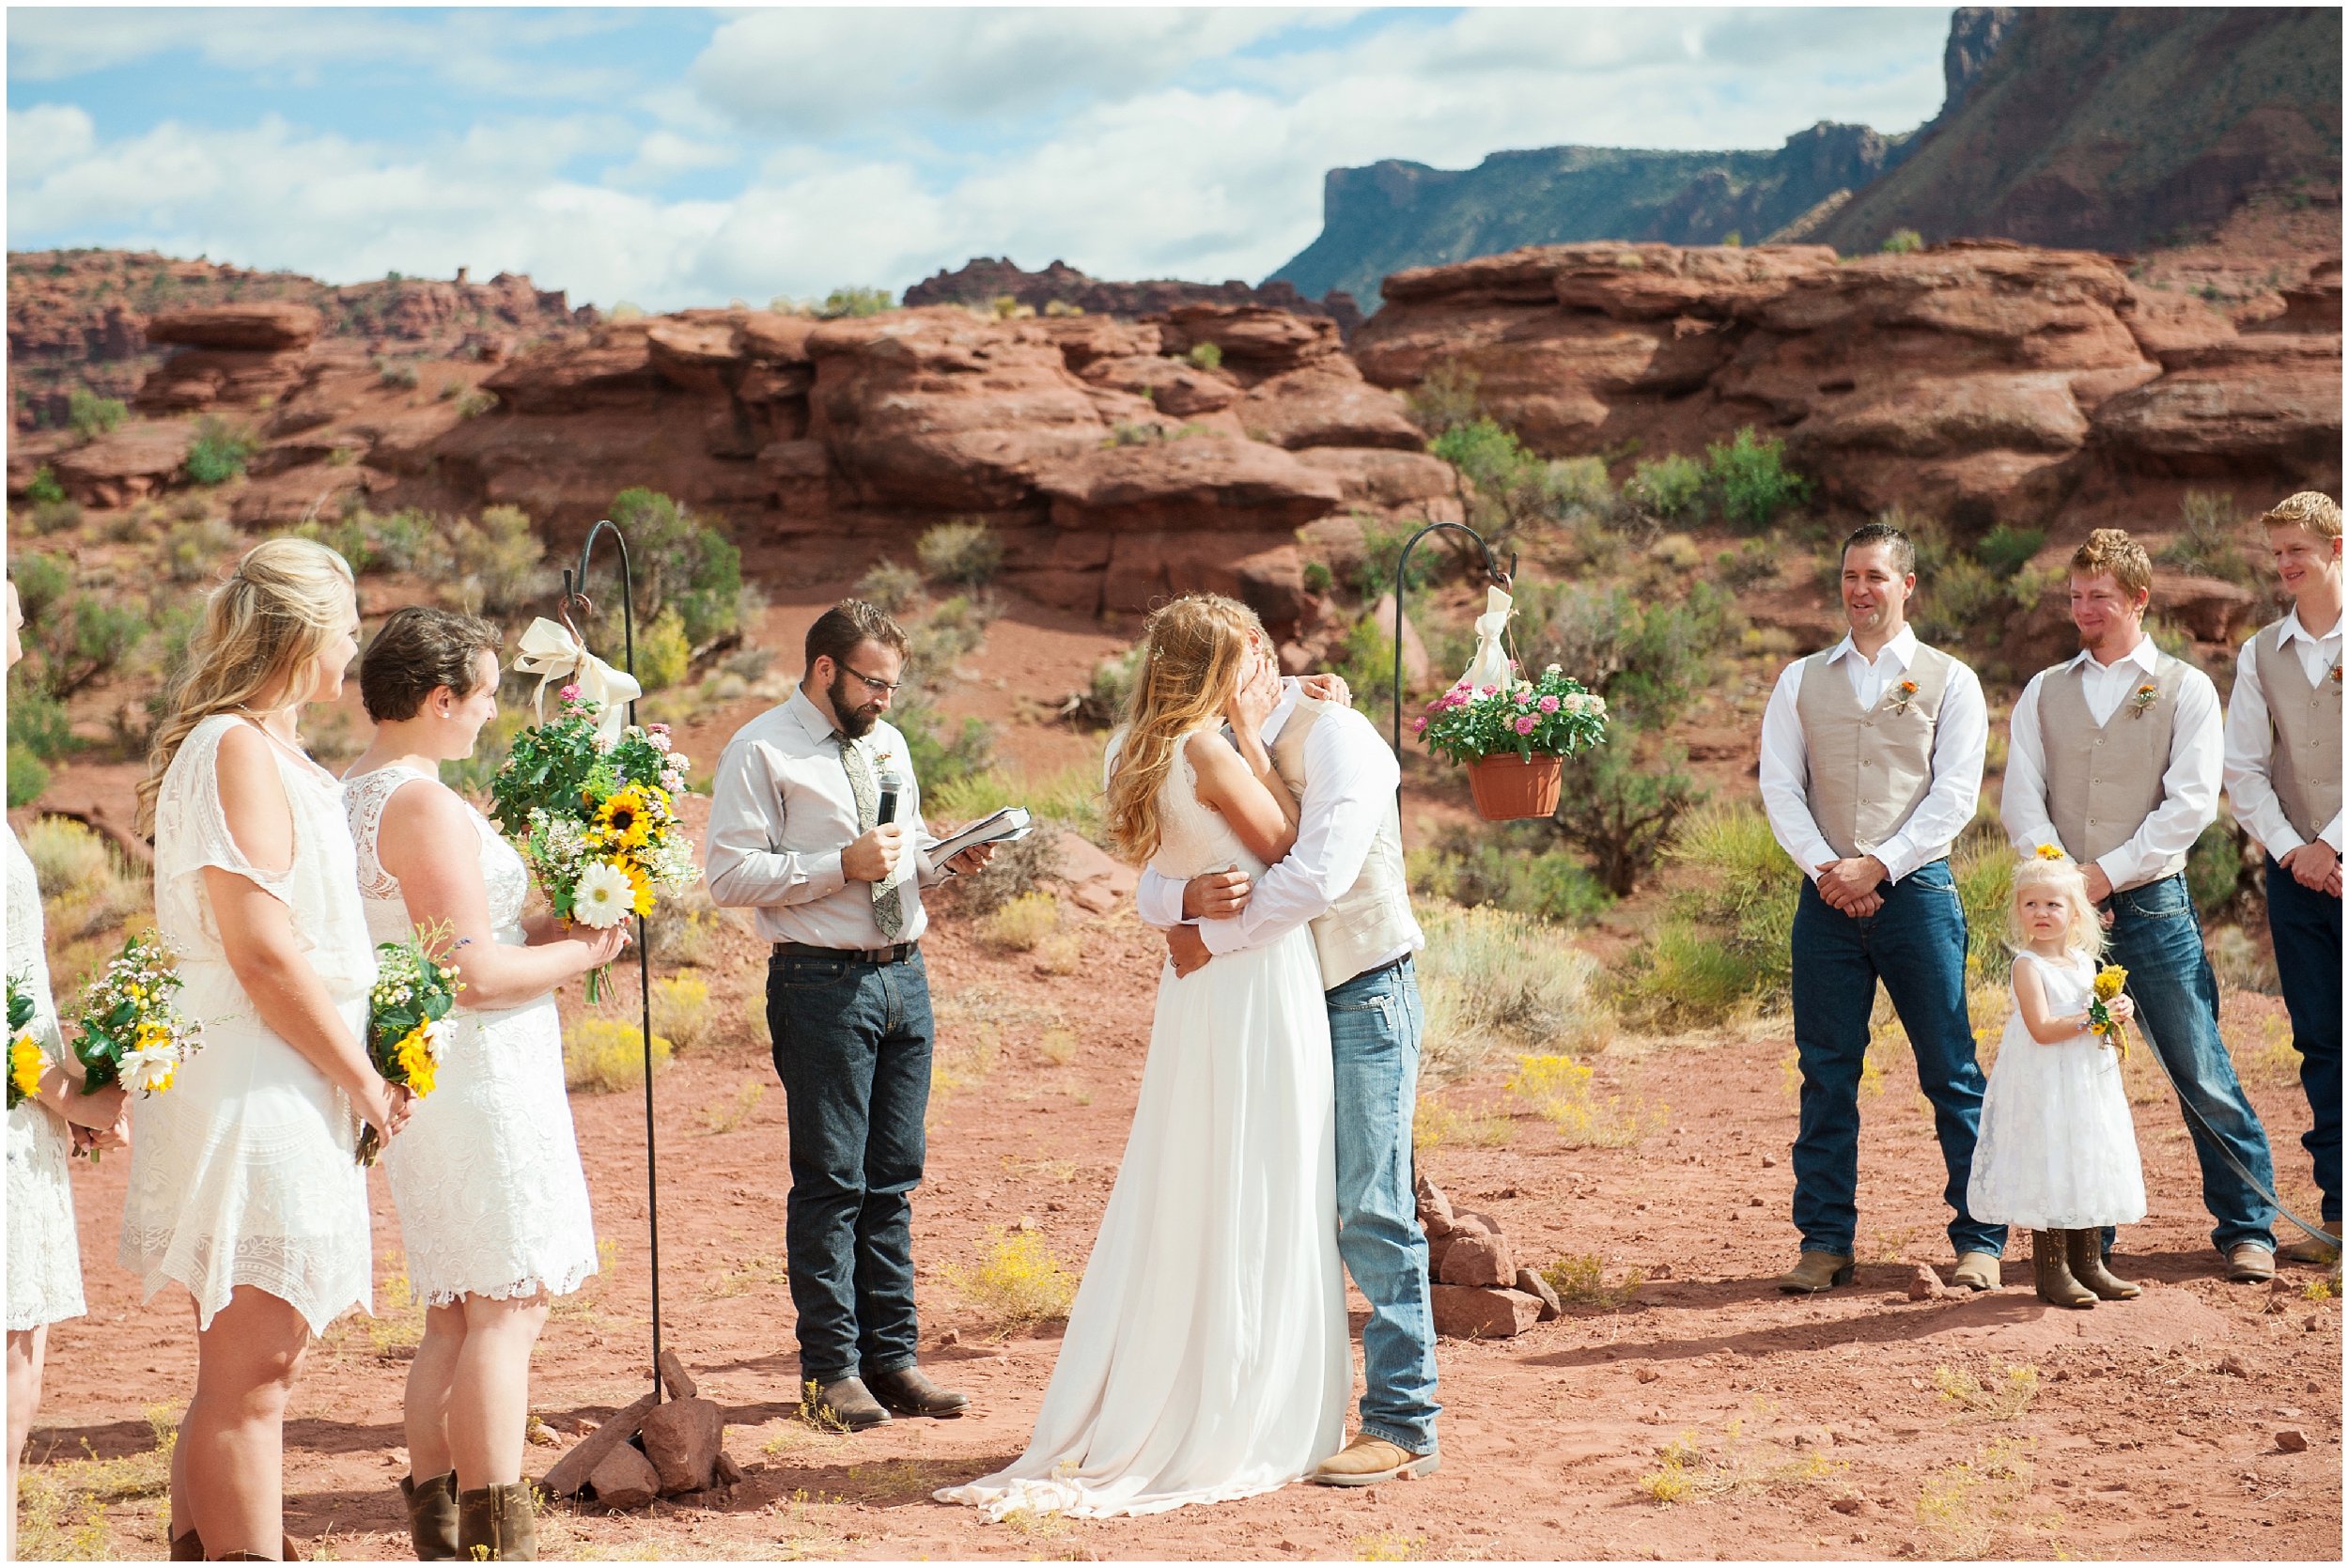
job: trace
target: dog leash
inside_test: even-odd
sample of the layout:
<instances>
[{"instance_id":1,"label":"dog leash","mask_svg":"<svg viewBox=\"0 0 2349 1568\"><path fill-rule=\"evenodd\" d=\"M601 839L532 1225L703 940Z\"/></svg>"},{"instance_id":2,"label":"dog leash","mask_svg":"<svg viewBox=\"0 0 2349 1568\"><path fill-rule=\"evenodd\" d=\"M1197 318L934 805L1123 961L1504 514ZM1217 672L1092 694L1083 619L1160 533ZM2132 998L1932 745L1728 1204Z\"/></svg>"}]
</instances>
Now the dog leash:
<instances>
[{"instance_id":1,"label":"dog leash","mask_svg":"<svg viewBox=\"0 0 2349 1568\"><path fill-rule=\"evenodd\" d=\"M2145 1036L2148 1050L2176 1094L2181 1109L2235 1173L2260 1196L2313 1238L2336 1250L2342 1250L2341 1237L2328 1233L2295 1213L2246 1169L2185 1093L2148 1032Z\"/></svg>"}]
</instances>

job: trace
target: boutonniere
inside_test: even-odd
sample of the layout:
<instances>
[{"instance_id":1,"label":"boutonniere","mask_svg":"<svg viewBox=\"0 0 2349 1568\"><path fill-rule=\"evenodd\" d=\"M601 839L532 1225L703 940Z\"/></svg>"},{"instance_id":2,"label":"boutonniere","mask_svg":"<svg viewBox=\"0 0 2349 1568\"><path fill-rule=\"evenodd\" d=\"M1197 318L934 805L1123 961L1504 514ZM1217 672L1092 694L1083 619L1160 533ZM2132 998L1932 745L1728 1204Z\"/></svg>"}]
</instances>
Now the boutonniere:
<instances>
[{"instance_id":1,"label":"boutonniere","mask_svg":"<svg viewBox=\"0 0 2349 1568\"><path fill-rule=\"evenodd\" d=\"M2342 680L2342 666L2339 661L2329 671L2330 678L2336 686L2341 685Z\"/></svg>"},{"instance_id":2,"label":"boutonniere","mask_svg":"<svg viewBox=\"0 0 2349 1568\"><path fill-rule=\"evenodd\" d=\"M2140 720L2144 713L2155 705L2158 698L2158 691L2155 685L2149 683L2140 686L2131 698L2131 718Z\"/></svg>"},{"instance_id":3,"label":"boutonniere","mask_svg":"<svg viewBox=\"0 0 2349 1568\"><path fill-rule=\"evenodd\" d=\"M2066 859L2064 851L2058 846L2051 844L2042 844L2037 846L2035 852L2037 858L2044 861L2061 862Z\"/></svg>"},{"instance_id":4,"label":"boutonniere","mask_svg":"<svg viewBox=\"0 0 2349 1568\"><path fill-rule=\"evenodd\" d=\"M1920 690L1915 680L1904 680L1890 690L1888 696L1891 710L1897 715L1905 715Z\"/></svg>"}]
</instances>

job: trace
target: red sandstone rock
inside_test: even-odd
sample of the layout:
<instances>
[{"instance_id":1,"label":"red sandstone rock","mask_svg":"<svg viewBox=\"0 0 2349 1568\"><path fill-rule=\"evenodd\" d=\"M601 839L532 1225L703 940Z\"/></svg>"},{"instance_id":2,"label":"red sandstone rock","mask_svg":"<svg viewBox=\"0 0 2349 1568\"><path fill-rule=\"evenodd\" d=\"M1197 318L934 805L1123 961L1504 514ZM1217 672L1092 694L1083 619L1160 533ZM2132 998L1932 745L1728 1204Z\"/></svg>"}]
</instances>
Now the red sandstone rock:
<instances>
[{"instance_id":1,"label":"red sandstone rock","mask_svg":"<svg viewBox=\"0 0 2349 1568\"><path fill-rule=\"evenodd\" d=\"M658 1474L660 1493L669 1496L706 1489L711 1483L716 1459L723 1449L723 1415L713 1402L697 1397L674 1398L655 1407L646 1418L640 1431L646 1455Z\"/></svg>"},{"instance_id":2,"label":"red sandstone rock","mask_svg":"<svg viewBox=\"0 0 2349 1568\"><path fill-rule=\"evenodd\" d=\"M516 413L577 413L595 410L646 408L663 381L652 362L648 335L653 322L641 318L604 324L583 344L548 347L521 355L480 383Z\"/></svg>"},{"instance_id":3,"label":"red sandstone rock","mask_svg":"<svg viewBox=\"0 0 2349 1568\"><path fill-rule=\"evenodd\" d=\"M1415 687L1424 685L1431 673L1426 648L1409 617L1400 616L1393 593L1390 590L1382 595L1367 618L1392 642L1396 636L1399 620L1403 669L1407 684Z\"/></svg>"},{"instance_id":4,"label":"red sandstone rock","mask_svg":"<svg viewBox=\"0 0 2349 1568\"><path fill-rule=\"evenodd\" d=\"M1153 411L1180 420L1227 408L1241 397L1240 386L1229 376L1194 366L1183 361L1149 355L1094 358L1081 372L1086 383L1147 398Z\"/></svg>"},{"instance_id":5,"label":"red sandstone rock","mask_svg":"<svg viewBox=\"0 0 2349 1568\"><path fill-rule=\"evenodd\" d=\"M275 350L305 348L318 336L322 325L322 315L314 305L274 301L213 306L163 313L149 318L144 327L147 341L227 349Z\"/></svg>"},{"instance_id":6,"label":"red sandstone rock","mask_svg":"<svg viewBox=\"0 0 2349 1568\"><path fill-rule=\"evenodd\" d=\"M1097 360L1159 356L1163 345L1159 325L1121 320L1110 316L1088 316L1071 318L1043 318L1033 323L1060 346L1068 368L1081 374Z\"/></svg>"},{"instance_id":7,"label":"red sandstone rock","mask_svg":"<svg viewBox=\"0 0 2349 1568\"><path fill-rule=\"evenodd\" d=\"M78 448L57 453L50 462L54 475L68 493L86 502L100 502L101 489L117 498L112 504L144 495L178 471L185 459L194 433L193 426L185 422L129 423Z\"/></svg>"},{"instance_id":8,"label":"red sandstone rock","mask_svg":"<svg viewBox=\"0 0 2349 1568\"><path fill-rule=\"evenodd\" d=\"M1091 449L1071 456L1042 474L1037 488L1050 500L1052 521L1066 530L1091 532L1288 532L1336 508L1341 489L1333 477L1266 444L1208 436Z\"/></svg>"},{"instance_id":9,"label":"red sandstone rock","mask_svg":"<svg viewBox=\"0 0 2349 1568\"><path fill-rule=\"evenodd\" d=\"M1188 592L1212 592L1237 598L1256 611L1278 640L1296 627L1311 602L1302 583L1302 557L1291 536L1283 534L1120 532L1110 538L1111 551L1100 587L1100 608L1115 611L1144 611L1169 598Z\"/></svg>"},{"instance_id":10,"label":"red sandstone rock","mask_svg":"<svg viewBox=\"0 0 2349 1568\"><path fill-rule=\"evenodd\" d=\"M1264 306L1201 303L1174 307L1160 329L1164 352L1186 355L1197 345L1213 343L1221 352L1223 366L1247 385L1341 353L1342 340L1338 323L1327 318L1311 318Z\"/></svg>"},{"instance_id":11,"label":"red sandstone rock","mask_svg":"<svg viewBox=\"0 0 2349 1568\"><path fill-rule=\"evenodd\" d=\"M1458 489L1458 476L1449 463L1423 452L1340 446L1315 446L1295 454L1304 465L1331 474L1338 480L1341 501L1385 510L1453 496Z\"/></svg>"},{"instance_id":12,"label":"red sandstone rock","mask_svg":"<svg viewBox=\"0 0 2349 1568\"><path fill-rule=\"evenodd\" d=\"M614 1510L645 1506L661 1494L661 1477L645 1453L623 1441L599 1459L586 1478L599 1501Z\"/></svg>"},{"instance_id":13,"label":"red sandstone rock","mask_svg":"<svg viewBox=\"0 0 2349 1568\"><path fill-rule=\"evenodd\" d=\"M1505 1286L1514 1285L1517 1269L1504 1239L1498 1235L1463 1234L1453 1238L1445 1247L1435 1275L1444 1284L1470 1286Z\"/></svg>"},{"instance_id":14,"label":"red sandstone rock","mask_svg":"<svg viewBox=\"0 0 2349 1568\"><path fill-rule=\"evenodd\" d=\"M1539 1298L1517 1290L1436 1284L1430 1287L1435 1331L1445 1338L1480 1339L1512 1337L1526 1330L1541 1319L1542 1303Z\"/></svg>"},{"instance_id":15,"label":"red sandstone rock","mask_svg":"<svg viewBox=\"0 0 2349 1568\"><path fill-rule=\"evenodd\" d=\"M737 323L724 318L677 316L658 318L645 334L648 361L668 380L689 390L721 396L727 394L748 365Z\"/></svg>"},{"instance_id":16,"label":"red sandstone rock","mask_svg":"<svg viewBox=\"0 0 2349 1568\"><path fill-rule=\"evenodd\" d=\"M1416 453L1424 447L1424 434L1408 418L1398 396L1365 382L1350 360L1333 354L1257 383L1234 411L1252 438L1290 449L1317 447L1386 448Z\"/></svg>"},{"instance_id":17,"label":"red sandstone rock","mask_svg":"<svg viewBox=\"0 0 2349 1568\"><path fill-rule=\"evenodd\" d=\"M2186 627L2198 641L2235 644L2249 629L2259 609L2259 598L2248 589L2217 579L2182 574L2156 567L2154 578L2152 603L2161 613Z\"/></svg>"},{"instance_id":18,"label":"red sandstone rock","mask_svg":"<svg viewBox=\"0 0 2349 1568\"><path fill-rule=\"evenodd\" d=\"M390 477L368 467L355 464L331 465L320 463L292 469L254 480L236 491L230 506L231 520L243 529L262 529L291 525L322 516L331 519L339 514L338 498L390 488Z\"/></svg>"},{"instance_id":19,"label":"red sandstone rock","mask_svg":"<svg viewBox=\"0 0 2349 1568\"><path fill-rule=\"evenodd\" d=\"M1538 1273L1530 1268L1521 1267L1516 1272L1515 1288L1519 1292L1536 1296L1541 1303L1540 1321L1550 1321L1563 1316L1563 1306L1553 1287ZM1652 1381L1653 1374L1651 1371L1641 1381Z\"/></svg>"}]
</instances>

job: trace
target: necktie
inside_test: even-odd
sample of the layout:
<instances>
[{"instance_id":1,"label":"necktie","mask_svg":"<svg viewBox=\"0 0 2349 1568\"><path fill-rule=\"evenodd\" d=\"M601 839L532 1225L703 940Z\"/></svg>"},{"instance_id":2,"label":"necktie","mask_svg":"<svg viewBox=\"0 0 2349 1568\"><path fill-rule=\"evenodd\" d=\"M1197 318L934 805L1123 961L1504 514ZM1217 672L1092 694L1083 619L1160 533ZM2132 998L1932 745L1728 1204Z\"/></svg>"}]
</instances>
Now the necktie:
<instances>
[{"instance_id":1,"label":"necktie","mask_svg":"<svg viewBox=\"0 0 2349 1568\"><path fill-rule=\"evenodd\" d=\"M866 756L848 736L834 732L856 807L860 835L878 824L878 788ZM899 940L905 928L900 886L894 880L869 884L876 922L885 940L893 944Z\"/></svg>"}]
</instances>

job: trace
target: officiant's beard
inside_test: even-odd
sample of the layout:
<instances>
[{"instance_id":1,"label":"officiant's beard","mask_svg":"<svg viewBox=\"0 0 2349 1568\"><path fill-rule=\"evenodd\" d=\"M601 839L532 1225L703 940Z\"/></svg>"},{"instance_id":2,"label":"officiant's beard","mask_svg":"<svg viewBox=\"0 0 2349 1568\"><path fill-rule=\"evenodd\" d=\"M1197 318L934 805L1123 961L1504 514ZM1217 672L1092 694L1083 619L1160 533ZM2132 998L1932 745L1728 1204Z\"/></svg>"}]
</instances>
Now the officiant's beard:
<instances>
[{"instance_id":1,"label":"officiant's beard","mask_svg":"<svg viewBox=\"0 0 2349 1568\"><path fill-rule=\"evenodd\" d=\"M826 693L841 732L851 739L862 738L872 732L879 721L882 709L879 700L871 700L860 706L854 705L854 698L866 691L862 681L845 673L839 673Z\"/></svg>"}]
</instances>

